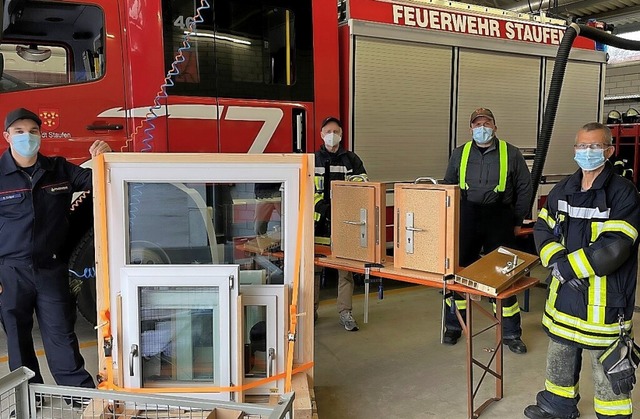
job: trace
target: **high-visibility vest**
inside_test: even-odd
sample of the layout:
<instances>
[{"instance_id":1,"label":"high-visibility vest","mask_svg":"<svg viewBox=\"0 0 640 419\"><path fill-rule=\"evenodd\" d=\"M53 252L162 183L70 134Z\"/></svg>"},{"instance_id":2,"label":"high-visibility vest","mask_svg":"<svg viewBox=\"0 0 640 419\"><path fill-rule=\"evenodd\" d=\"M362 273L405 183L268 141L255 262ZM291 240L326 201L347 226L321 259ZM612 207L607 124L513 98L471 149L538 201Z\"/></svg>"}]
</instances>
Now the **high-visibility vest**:
<instances>
[{"instance_id":1,"label":"high-visibility vest","mask_svg":"<svg viewBox=\"0 0 640 419\"><path fill-rule=\"evenodd\" d=\"M502 140L498 140L499 155L500 163L499 183L494 190L496 193L505 192L508 167L507 143ZM470 152L473 141L469 141L464 145L461 158L460 168L459 185L462 191L470 188L466 182L466 174Z\"/></svg>"}]
</instances>

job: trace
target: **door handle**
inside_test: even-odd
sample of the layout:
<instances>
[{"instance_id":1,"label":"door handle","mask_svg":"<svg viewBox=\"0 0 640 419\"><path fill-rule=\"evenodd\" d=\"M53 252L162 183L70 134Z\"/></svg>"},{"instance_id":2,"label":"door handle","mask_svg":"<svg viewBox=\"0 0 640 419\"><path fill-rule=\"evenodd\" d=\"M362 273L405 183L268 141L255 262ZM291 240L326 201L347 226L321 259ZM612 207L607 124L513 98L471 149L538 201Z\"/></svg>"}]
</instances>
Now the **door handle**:
<instances>
[{"instance_id":1,"label":"door handle","mask_svg":"<svg viewBox=\"0 0 640 419\"><path fill-rule=\"evenodd\" d=\"M139 351L138 350L138 345L136 344L132 344L131 347L129 361L129 370L130 376L134 376L134 358L138 356Z\"/></svg>"},{"instance_id":2,"label":"door handle","mask_svg":"<svg viewBox=\"0 0 640 419\"><path fill-rule=\"evenodd\" d=\"M94 125L89 125L85 128L88 130L92 130L96 131L101 130L122 130L124 125L116 124L96 125L98 124Z\"/></svg>"}]
</instances>

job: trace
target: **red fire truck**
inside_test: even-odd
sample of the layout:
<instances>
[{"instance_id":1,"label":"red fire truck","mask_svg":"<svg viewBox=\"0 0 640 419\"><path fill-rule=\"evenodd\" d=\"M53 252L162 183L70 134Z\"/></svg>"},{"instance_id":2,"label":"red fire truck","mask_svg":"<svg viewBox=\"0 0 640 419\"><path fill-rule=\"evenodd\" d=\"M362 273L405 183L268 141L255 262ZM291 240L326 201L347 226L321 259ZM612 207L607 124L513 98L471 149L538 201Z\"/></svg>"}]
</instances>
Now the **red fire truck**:
<instances>
[{"instance_id":1,"label":"red fire truck","mask_svg":"<svg viewBox=\"0 0 640 419\"><path fill-rule=\"evenodd\" d=\"M474 108L489 107L496 116L499 136L533 155L557 50L565 28L562 21L442 0L235 0L0 0L1 19L0 58L0 116L18 106L30 108L42 116L43 154L62 155L79 164L88 159L88 145L97 138L108 141L114 150L168 152L313 152L321 143L318 123L328 115L339 115L345 123L345 145L361 155L371 179L388 182L412 180L420 176L442 178L451 150L469 139L468 118ZM593 41L578 37L570 58L544 175L562 175L573 171L571 144L578 127L588 121L601 120L606 53L595 50Z\"/></svg>"}]
</instances>

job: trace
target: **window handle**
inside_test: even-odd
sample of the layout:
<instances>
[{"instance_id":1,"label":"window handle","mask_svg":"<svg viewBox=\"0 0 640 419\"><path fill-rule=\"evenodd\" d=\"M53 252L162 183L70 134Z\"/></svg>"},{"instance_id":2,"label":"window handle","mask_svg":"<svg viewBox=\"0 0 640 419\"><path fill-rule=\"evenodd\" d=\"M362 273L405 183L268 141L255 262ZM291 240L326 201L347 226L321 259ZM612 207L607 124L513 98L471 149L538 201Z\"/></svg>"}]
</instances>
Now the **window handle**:
<instances>
[{"instance_id":1,"label":"window handle","mask_svg":"<svg viewBox=\"0 0 640 419\"><path fill-rule=\"evenodd\" d=\"M129 370L130 376L134 376L134 358L138 356L139 353L137 344L132 344L131 346L129 364Z\"/></svg>"}]
</instances>

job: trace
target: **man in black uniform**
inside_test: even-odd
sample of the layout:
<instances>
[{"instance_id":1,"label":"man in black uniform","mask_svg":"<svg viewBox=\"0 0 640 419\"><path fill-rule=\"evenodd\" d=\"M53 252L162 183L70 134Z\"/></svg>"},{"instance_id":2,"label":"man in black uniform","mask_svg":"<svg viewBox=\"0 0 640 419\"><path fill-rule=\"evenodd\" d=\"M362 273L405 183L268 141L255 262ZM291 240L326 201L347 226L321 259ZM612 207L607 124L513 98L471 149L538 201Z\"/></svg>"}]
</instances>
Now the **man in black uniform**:
<instances>
[{"instance_id":1,"label":"man in black uniform","mask_svg":"<svg viewBox=\"0 0 640 419\"><path fill-rule=\"evenodd\" d=\"M9 366L12 371L24 365L36 373L30 382L43 383L32 337L33 317L34 310L37 317L50 370L57 383L61 385L94 388L95 384L90 374L86 371L74 330L75 309L68 285L68 264L60 254L68 232L68 216L73 192L92 189L91 169L82 169L60 157L47 157L38 153L41 141L41 119L34 113L22 107L6 114L3 134L10 147L0 157L0 254L0 310L2 325L7 336ZM104 141L94 141L89 150L92 157L111 149Z\"/></svg>"},{"instance_id":2,"label":"man in black uniform","mask_svg":"<svg viewBox=\"0 0 640 419\"><path fill-rule=\"evenodd\" d=\"M532 187L530 173L521 152L514 146L496 137L497 126L492 111L480 107L472 113L470 120L470 129L473 140L453 150L443 183L460 185L461 191L459 262L462 267L467 266L479 259L481 251L488 253L500 246L514 246L515 236L521 227L524 218L530 210L529 206L532 194ZM515 296L505 299L503 306L503 341L513 353L525 353L527 349L521 338L522 331L519 305ZM454 345L461 335L461 327L455 314L450 307L446 310L446 331L444 337L444 344ZM460 295L454 294L455 303L459 310L466 310L466 302Z\"/></svg>"},{"instance_id":3,"label":"man in black uniform","mask_svg":"<svg viewBox=\"0 0 640 419\"><path fill-rule=\"evenodd\" d=\"M323 122L321 128L321 135L324 143L315 154L315 175L314 179L315 187L314 201L315 209L314 218L315 234L315 243L330 245L330 200L328 194L330 182L336 180L345 180L351 176L360 175L362 181L367 179L366 171L362 161L354 152L347 150L341 146L342 126L340 120L334 117L327 117ZM339 322L348 331L356 331L360 328L352 315L352 298L354 287L353 273L346 271L338 271L338 288L337 307L339 314ZM320 280L317 273L315 279L314 310L314 319L316 319L319 299Z\"/></svg>"}]
</instances>

